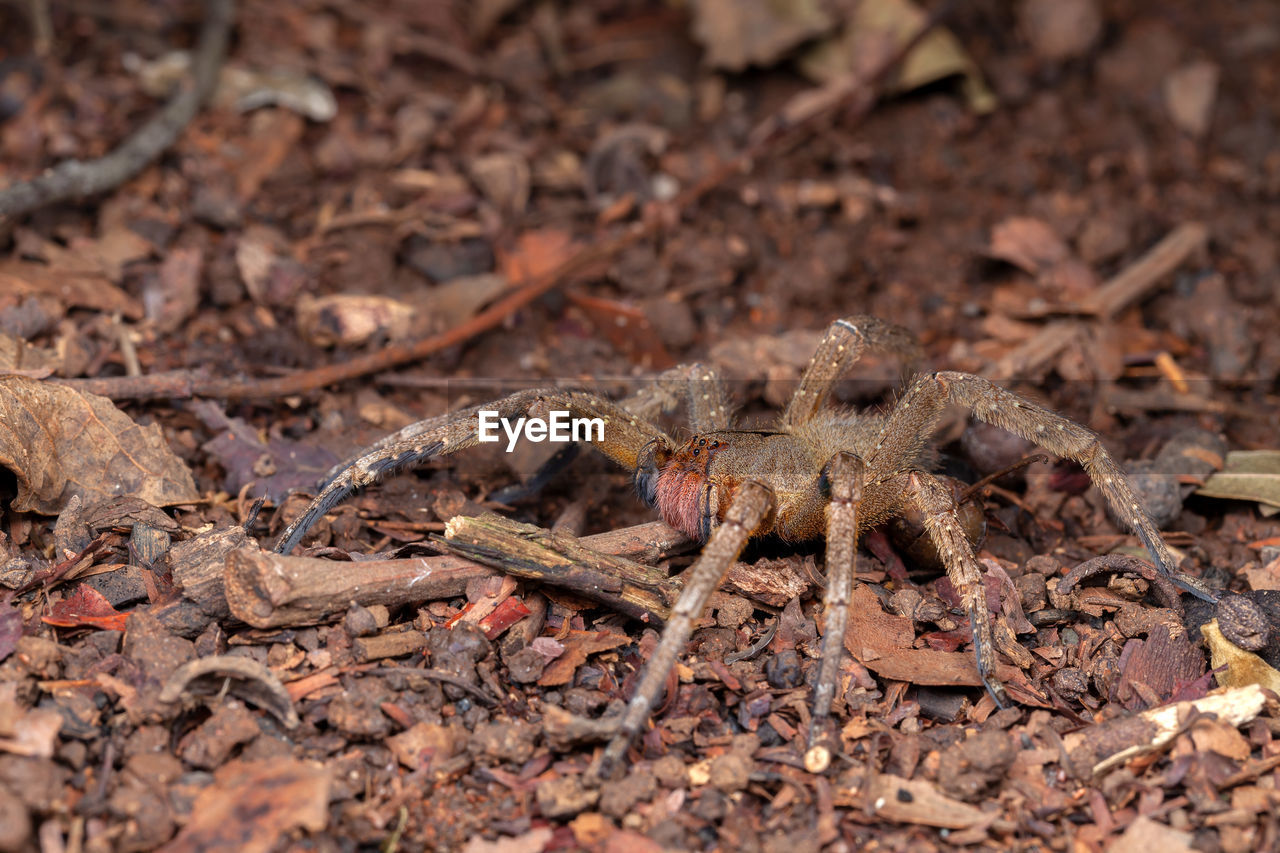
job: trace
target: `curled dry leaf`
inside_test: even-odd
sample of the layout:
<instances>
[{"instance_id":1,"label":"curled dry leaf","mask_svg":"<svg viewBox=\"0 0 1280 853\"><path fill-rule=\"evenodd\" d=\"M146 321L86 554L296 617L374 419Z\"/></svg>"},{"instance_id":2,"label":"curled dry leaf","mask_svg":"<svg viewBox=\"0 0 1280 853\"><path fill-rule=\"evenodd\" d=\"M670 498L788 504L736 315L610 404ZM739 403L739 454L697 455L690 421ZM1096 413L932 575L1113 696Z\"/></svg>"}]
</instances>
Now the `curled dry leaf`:
<instances>
[{"instance_id":1,"label":"curled dry leaf","mask_svg":"<svg viewBox=\"0 0 1280 853\"><path fill-rule=\"evenodd\" d=\"M927 20L927 13L909 0L864 0L855 5L854 11L840 32L806 52L799 62L801 71L814 80L827 84L851 73L862 77L873 71L877 64L912 37ZM894 77L891 87L896 92L907 92L952 76L961 75L965 99L971 111L981 114L991 112L997 105L996 97L984 81L978 68L954 34L944 28L934 28L904 59Z\"/></svg>"},{"instance_id":2,"label":"curled dry leaf","mask_svg":"<svg viewBox=\"0 0 1280 853\"><path fill-rule=\"evenodd\" d=\"M1224 636L1216 618L1201 627L1201 632L1210 651L1211 666L1220 687L1245 687L1251 685L1258 685L1274 692L1280 692L1280 673L1259 656L1238 646Z\"/></svg>"},{"instance_id":3,"label":"curled dry leaf","mask_svg":"<svg viewBox=\"0 0 1280 853\"><path fill-rule=\"evenodd\" d=\"M0 463L14 472L18 482L18 494L11 505L15 511L57 515L73 495L79 495L86 505L113 497L132 495L158 507L195 501L199 498L192 476L185 464L169 449L159 425L139 426L106 398L21 377L0 377Z\"/></svg>"},{"instance_id":4,"label":"curled dry leaf","mask_svg":"<svg viewBox=\"0 0 1280 853\"><path fill-rule=\"evenodd\" d=\"M288 693L276 676L265 666L250 658L228 655L218 655L189 661L174 671L161 691L160 701L170 703L177 702L187 694L198 695L217 695L227 685L227 691L269 712L289 729L298 725L299 718Z\"/></svg>"}]
</instances>

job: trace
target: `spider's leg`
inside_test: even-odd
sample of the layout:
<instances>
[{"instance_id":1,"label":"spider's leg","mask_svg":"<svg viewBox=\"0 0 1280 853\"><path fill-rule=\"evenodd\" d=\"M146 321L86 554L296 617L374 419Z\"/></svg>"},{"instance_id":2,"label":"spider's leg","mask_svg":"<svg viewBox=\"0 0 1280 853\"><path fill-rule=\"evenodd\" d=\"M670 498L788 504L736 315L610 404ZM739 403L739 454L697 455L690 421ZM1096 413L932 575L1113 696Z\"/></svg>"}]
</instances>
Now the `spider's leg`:
<instances>
[{"instance_id":1,"label":"spider's leg","mask_svg":"<svg viewBox=\"0 0 1280 853\"><path fill-rule=\"evenodd\" d=\"M718 372L714 367L698 363L679 365L669 369L647 383L645 387L622 401L622 407L650 421L660 414L672 412L682 399L687 403L689 425L696 434L727 429L731 426L731 413L726 392Z\"/></svg>"},{"instance_id":2,"label":"spider's leg","mask_svg":"<svg viewBox=\"0 0 1280 853\"><path fill-rule=\"evenodd\" d=\"M712 594L751 536L760 529L774 506L773 493L766 485L748 479L737 488L724 521L715 530L699 557L685 575L684 586L654 652L646 663L632 698L627 705L618 730L606 747L594 773L599 778L609 778L621 764L628 748L649 718L653 707L659 699L672 667L691 636L694 624Z\"/></svg>"},{"instance_id":3,"label":"spider's leg","mask_svg":"<svg viewBox=\"0 0 1280 853\"><path fill-rule=\"evenodd\" d=\"M687 404L689 423L695 433L727 429L731 426L731 413L720 377L714 367L695 363L676 366L647 381L642 389L619 402L621 408L646 421L652 421L660 415L674 411L683 399ZM524 483L512 485L493 493L490 498L501 503L510 503L528 498L538 493L556 476L568 467L578 455L578 445L568 445L547 459Z\"/></svg>"},{"instance_id":4,"label":"spider's leg","mask_svg":"<svg viewBox=\"0 0 1280 853\"><path fill-rule=\"evenodd\" d=\"M1198 581L1182 574L1169 548L1133 490L1125 474L1092 431L981 377L959 372L941 372L919 376L886 419L874 450L866 459L874 478L893 472L881 469L901 465L898 460L913 459L948 404L965 405L976 417L1015 434L1062 457L1081 463L1118 517L1130 527L1151 554L1157 568L1181 588L1206 601L1217 601L1217 596Z\"/></svg>"},{"instance_id":5,"label":"spider's leg","mask_svg":"<svg viewBox=\"0 0 1280 853\"><path fill-rule=\"evenodd\" d=\"M839 680L839 667L843 654L850 602L855 578L858 513L862 497L864 470L862 460L852 453L842 451L836 454L826 466L826 476L831 489L827 521L826 548L827 588L825 598L825 623L818 676L814 689L813 709L809 737L810 750L823 746L833 733L830 726L830 711ZM830 759L829 751L811 761L807 756L806 763L814 773L824 770Z\"/></svg>"},{"instance_id":6,"label":"spider's leg","mask_svg":"<svg viewBox=\"0 0 1280 853\"><path fill-rule=\"evenodd\" d=\"M282 534L275 549L279 553L289 553L319 518L353 492L386 476L419 465L429 458L447 455L478 444L481 413L493 411L499 419L518 417L534 412L565 410L574 418L599 418L603 423L602 438L591 445L626 469L634 471L640 451L655 441L669 445L670 441L659 429L615 404L592 393L576 390L552 388L523 391L491 403L417 422L381 440L357 458L334 471L311 504Z\"/></svg>"},{"instance_id":7,"label":"spider's leg","mask_svg":"<svg viewBox=\"0 0 1280 853\"><path fill-rule=\"evenodd\" d=\"M945 566L948 577L959 594L970 621L979 677L999 708L1008 707L1009 701L1005 689L996 676L995 646L983 579L972 548L959 517L956 502L949 489L934 476L925 472L913 471L901 475L905 500L921 512L925 529L933 542Z\"/></svg>"},{"instance_id":8,"label":"spider's leg","mask_svg":"<svg viewBox=\"0 0 1280 853\"><path fill-rule=\"evenodd\" d=\"M783 424L793 427L808 421L823 408L830 396L834 383L869 349L883 351L900 355L906 362L913 364L921 358L919 344L910 332L900 327L866 315L857 315L837 320L829 327L805 371L799 387L793 396L782 419Z\"/></svg>"}]
</instances>

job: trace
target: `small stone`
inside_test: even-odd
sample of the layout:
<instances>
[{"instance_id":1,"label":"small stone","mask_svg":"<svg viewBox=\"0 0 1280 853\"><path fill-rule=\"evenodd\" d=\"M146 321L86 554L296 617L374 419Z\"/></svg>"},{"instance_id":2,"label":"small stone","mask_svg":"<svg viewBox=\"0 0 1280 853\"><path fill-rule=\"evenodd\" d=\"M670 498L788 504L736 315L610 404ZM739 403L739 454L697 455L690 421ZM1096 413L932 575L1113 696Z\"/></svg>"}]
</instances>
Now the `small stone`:
<instances>
[{"instance_id":1,"label":"small stone","mask_svg":"<svg viewBox=\"0 0 1280 853\"><path fill-rule=\"evenodd\" d=\"M595 805L600 798L600 792L586 787L579 776L562 776L542 781L535 790L535 797L542 815L547 818L552 819L571 817Z\"/></svg>"}]
</instances>

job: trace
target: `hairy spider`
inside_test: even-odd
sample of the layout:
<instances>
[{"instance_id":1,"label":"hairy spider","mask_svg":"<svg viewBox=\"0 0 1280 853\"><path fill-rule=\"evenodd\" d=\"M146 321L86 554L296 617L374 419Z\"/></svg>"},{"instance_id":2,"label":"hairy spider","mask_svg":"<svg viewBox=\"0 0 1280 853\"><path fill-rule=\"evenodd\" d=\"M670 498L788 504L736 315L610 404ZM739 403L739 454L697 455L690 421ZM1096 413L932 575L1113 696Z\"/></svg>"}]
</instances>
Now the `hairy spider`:
<instances>
[{"instance_id":1,"label":"hairy spider","mask_svg":"<svg viewBox=\"0 0 1280 853\"><path fill-rule=\"evenodd\" d=\"M1185 590L1212 601L1212 594L1179 573L1173 556L1121 470L1092 431L977 376L956 371L921 374L886 413L855 412L826 406L834 383L869 348L914 358L919 349L911 333L872 317L856 316L835 321L828 329L784 413L772 430L733 430L723 391L712 370L696 365L677 368L627 408L582 390L546 389L519 392L495 402L419 422L387 437L335 472L306 511L284 531L275 550L287 554L319 517L357 488L433 456L450 454L478 443L479 410L496 410L505 419L554 408L605 421L603 439L593 446L632 473L638 492L670 525L707 544L685 576L683 590L598 768L606 773L617 766L647 720L705 604L749 539L771 533L791 542L826 537L826 619L809 736L811 746L827 736L853 584L857 542L861 534L908 509L918 510L965 608L971 626L979 677L999 706L1006 704L1006 693L995 674L995 648L981 573L958 516L954 496L927 468L931 433L948 405L961 404L978 417L1082 465L1114 511L1140 537L1159 570ZM693 437L679 445L647 420L662 407L662 391L676 381L686 384Z\"/></svg>"}]
</instances>

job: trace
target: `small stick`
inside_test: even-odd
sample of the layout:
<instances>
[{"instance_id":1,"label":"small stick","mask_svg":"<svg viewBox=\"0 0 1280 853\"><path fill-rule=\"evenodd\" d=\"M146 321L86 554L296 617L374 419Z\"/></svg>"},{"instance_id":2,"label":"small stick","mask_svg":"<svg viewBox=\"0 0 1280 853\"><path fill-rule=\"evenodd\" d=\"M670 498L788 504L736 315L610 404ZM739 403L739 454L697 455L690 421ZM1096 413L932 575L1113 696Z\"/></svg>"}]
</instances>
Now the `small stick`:
<instances>
[{"instance_id":1,"label":"small stick","mask_svg":"<svg viewBox=\"0 0 1280 853\"><path fill-rule=\"evenodd\" d=\"M434 537L437 542L454 553L502 570L506 574L542 581L577 593L656 627L665 624L671 607L682 587L661 571L630 560L586 547L572 536L512 521L502 516L487 515L479 517L456 517L447 523L445 537Z\"/></svg>"},{"instance_id":2,"label":"small stick","mask_svg":"<svg viewBox=\"0 0 1280 853\"><path fill-rule=\"evenodd\" d=\"M231 552L226 559L225 596L232 615L257 628L268 628L320 623L343 614L354 603L366 606L379 603L391 608L462 595L470 580L498 575L499 571L464 557L449 555L404 559L345 562L306 557L292 557L246 548ZM660 521L572 541L582 550L620 558L655 561L693 546L689 540ZM643 578L663 573L642 566ZM515 530L522 531L530 526L506 521ZM542 577L554 584L556 579L528 572L523 576ZM547 560L566 559L547 550ZM493 530L506 526L486 519ZM556 542L560 539L544 531L538 531ZM616 576L607 585L623 585ZM629 584L638 585L638 580L627 575ZM569 576L575 582L580 576Z\"/></svg>"},{"instance_id":3,"label":"small stick","mask_svg":"<svg viewBox=\"0 0 1280 853\"><path fill-rule=\"evenodd\" d=\"M207 14L192 63L192 82L176 95L154 116L109 154L92 161L67 160L36 178L0 190L0 217L17 217L40 208L68 200L77 200L112 189L130 179L172 145L214 90L225 55L234 17L234 3L230 0L211 0L206 4Z\"/></svg>"},{"instance_id":4,"label":"small stick","mask_svg":"<svg viewBox=\"0 0 1280 853\"><path fill-rule=\"evenodd\" d=\"M1259 685L1253 684L1205 696L1200 699L1168 704L1130 716L1117 718L1063 736L1063 746L1069 757L1069 765L1080 779L1095 778L1135 758L1163 749L1185 728L1183 722L1193 715L1208 715L1219 724L1226 723L1238 727L1246 725L1261 713L1266 703L1266 696Z\"/></svg>"},{"instance_id":5,"label":"small stick","mask_svg":"<svg viewBox=\"0 0 1280 853\"><path fill-rule=\"evenodd\" d=\"M1081 301L1080 312L1108 322L1123 309L1149 292L1189 256L1203 249L1209 235L1204 224L1192 222L1180 225L1124 270ZM986 368L982 375L994 379L1011 379L1020 372L1033 372L1047 364L1079 338L1084 328L1080 321L1072 319L1053 321L1043 327L1038 333Z\"/></svg>"},{"instance_id":6,"label":"small stick","mask_svg":"<svg viewBox=\"0 0 1280 853\"><path fill-rule=\"evenodd\" d=\"M246 548L231 552L226 559L225 596L232 615L256 628L267 628L316 624L344 613L351 604L366 606L380 604L391 608L464 594L468 581L497 574L492 570L465 559L450 556L352 562L303 557L291 557Z\"/></svg>"}]
</instances>

